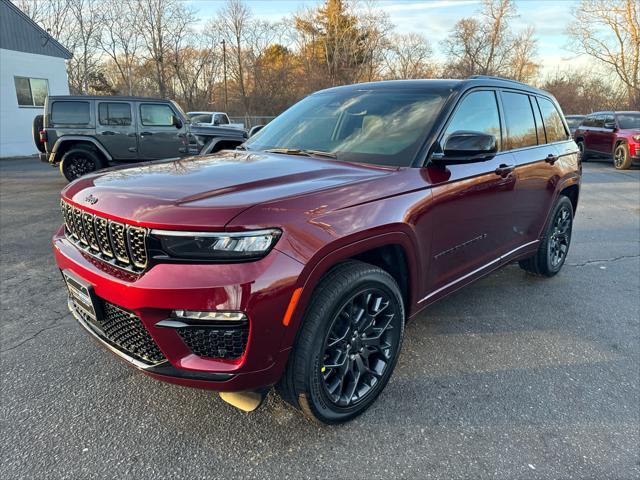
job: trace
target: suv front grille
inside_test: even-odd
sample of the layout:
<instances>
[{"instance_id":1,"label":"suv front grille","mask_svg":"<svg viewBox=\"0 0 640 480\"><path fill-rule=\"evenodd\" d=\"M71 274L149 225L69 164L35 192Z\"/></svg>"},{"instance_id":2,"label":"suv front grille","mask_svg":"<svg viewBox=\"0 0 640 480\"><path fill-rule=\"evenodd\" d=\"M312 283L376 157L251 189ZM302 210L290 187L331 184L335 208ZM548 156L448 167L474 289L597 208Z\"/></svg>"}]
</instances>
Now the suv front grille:
<instances>
[{"instance_id":1,"label":"suv front grille","mask_svg":"<svg viewBox=\"0 0 640 480\"><path fill-rule=\"evenodd\" d=\"M247 343L249 331L248 324L236 327L226 327L217 328L213 327L199 328L191 327L178 329L178 333L189 349L195 354L203 357L225 359L229 360L236 359L242 356L245 350Z\"/></svg>"},{"instance_id":2,"label":"suv front grille","mask_svg":"<svg viewBox=\"0 0 640 480\"><path fill-rule=\"evenodd\" d=\"M148 262L146 246L147 229L109 220L82 210L61 200L61 207L64 219L66 237L78 247L96 257L111 264L132 272L139 273L147 267Z\"/></svg>"}]
</instances>

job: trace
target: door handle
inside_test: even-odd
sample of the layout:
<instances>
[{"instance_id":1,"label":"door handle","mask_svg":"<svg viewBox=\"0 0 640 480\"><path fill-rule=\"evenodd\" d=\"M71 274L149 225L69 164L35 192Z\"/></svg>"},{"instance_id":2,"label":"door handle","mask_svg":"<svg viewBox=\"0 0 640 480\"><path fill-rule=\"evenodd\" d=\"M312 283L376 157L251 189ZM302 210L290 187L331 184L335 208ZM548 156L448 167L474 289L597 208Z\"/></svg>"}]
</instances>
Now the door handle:
<instances>
[{"instance_id":1,"label":"door handle","mask_svg":"<svg viewBox=\"0 0 640 480\"><path fill-rule=\"evenodd\" d=\"M104 131L100 133L103 135L116 135L116 133L112 131Z\"/></svg>"},{"instance_id":2,"label":"door handle","mask_svg":"<svg viewBox=\"0 0 640 480\"><path fill-rule=\"evenodd\" d=\"M557 161L559 157L558 156L553 154L549 154L544 161L552 165Z\"/></svg>"},{"instance_id":3,"label":"door handle","mask_svg":"<svg viewBox=\"0 0 640 480\"><path fill-rule=\"evenodd\" d=\"M514 171L515 167L515 165L510 165L502 164L495 170L495 174L500 176L504 178Z\"/></svg>"},{"instance_id":4,"label":"door handle","mask_svg":"<svg viewBox=\"0 0 640 480\"><path fill-rule=\"evenodd\" d=\"M140 136L142 137L143 136L150 136L154 134L151 132L140 132Z\"/></svg>"}]
</instances>

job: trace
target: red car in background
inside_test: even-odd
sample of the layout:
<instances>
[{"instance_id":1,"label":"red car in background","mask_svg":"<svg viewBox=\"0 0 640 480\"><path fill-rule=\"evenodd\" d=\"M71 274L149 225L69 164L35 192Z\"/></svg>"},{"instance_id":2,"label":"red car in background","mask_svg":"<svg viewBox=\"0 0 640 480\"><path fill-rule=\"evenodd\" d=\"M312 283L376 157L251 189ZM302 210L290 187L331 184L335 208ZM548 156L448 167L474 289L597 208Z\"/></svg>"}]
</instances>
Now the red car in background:
<instances>
[{"instance_id":1,"label":"red car in background","mask_svg":"<svg viewBox=\"0 0 640 480\"><path fill-rule=\"evenodd\" d=\"M634 163L640 163L640 111L622 111L616 112L610 111L608 112L597 112L589 114L573 134L575 140L580 150L583 162L590 157L603 156L612 156L615 169L628 169Z\"/></svg>"}]
</instances>

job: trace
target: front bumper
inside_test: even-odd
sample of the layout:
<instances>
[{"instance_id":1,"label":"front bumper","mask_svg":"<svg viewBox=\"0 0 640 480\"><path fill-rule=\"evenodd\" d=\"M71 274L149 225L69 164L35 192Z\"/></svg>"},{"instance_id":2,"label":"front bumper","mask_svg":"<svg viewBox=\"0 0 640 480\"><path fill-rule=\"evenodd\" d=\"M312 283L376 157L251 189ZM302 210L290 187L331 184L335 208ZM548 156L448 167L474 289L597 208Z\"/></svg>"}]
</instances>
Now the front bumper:
<instances>
[{"instance_id":1,"label":"front bumper","mask_svg":"<svg viewBox=\"0 0 640 480\"><path fill-rule=\"evenodd\" d=\"M252 390L272 385L278 381L286 364L290 346L281 344L286 328L282 321L303 267L300 263L276 250L260 261L238 264L157 264L139 276L127 274L116 276L117 270L87 255L66 239L62 227L53 238L53 248L58 266L62 271L68 271L91 285L96 297L136 315L167 361L151 365L140 362L101 335L70 301L70 309L76 319L97 341L133 366L150 375L162 380L188 386L224 391ZM172 311L177 309L192 310L220 310L243 311L249 319L249 334L245 350L241 357L231 360L198 356L192 352L175 329L156 326L160 322L167 319Z\"/></svg>"}]
</instances>

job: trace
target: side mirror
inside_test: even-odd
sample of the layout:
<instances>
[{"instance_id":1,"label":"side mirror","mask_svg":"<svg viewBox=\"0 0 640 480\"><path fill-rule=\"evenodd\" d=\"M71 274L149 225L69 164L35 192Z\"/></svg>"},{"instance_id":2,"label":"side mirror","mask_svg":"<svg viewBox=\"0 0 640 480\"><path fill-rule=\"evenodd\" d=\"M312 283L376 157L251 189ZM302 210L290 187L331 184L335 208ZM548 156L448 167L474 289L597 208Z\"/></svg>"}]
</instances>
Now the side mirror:
<instances>
[{"instance_id":1,"label":"side mirror","mask_svg":"<svg viewBox=\"0 0 640 480\"><path fill-rule=\"evenodd\" d=\"M248 133L249 138L251 137L260 131L264 126L265 125L258 125L251 127L251 129L249 131L249 135Z\"/></svg>"},{"instance_id":2,"label":"side mirror","mask_svg":"<svg viewBox=\"0 0 640 480\"><path fill-rule=\"evenodd\" d=\"M604 128L608 129L615 130L616 127L615 122L607 122L604 124Z\"/></svg>"},{"instance_id":3,"label":"side mirror","mask_svg":"<svg viewBox=\"0 0 640 480\"><path fill-rule=\"evenodd\" d=\"M481 132L469 131L456 131L448 137L443 149L443 154L438 155L437 160L443 163L461 163L481 161L491 159L497 152L497 141L495 135L486 134Z\"/></svg>"},{"instance_id":4,"label":"side mirror","mask_svg":"<svg viewBox=\"0 0 640 480\"><path fill-rule=\"evenodd\" d=\"M183 123L177 116L173 115L172 118L172 125L179 129L183 127Z\"/></svg>"}]
</instances>

